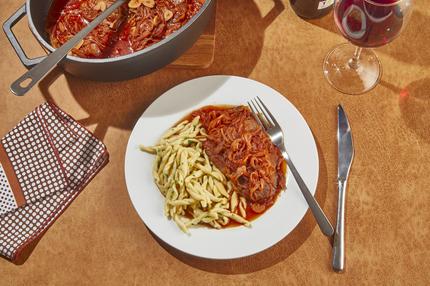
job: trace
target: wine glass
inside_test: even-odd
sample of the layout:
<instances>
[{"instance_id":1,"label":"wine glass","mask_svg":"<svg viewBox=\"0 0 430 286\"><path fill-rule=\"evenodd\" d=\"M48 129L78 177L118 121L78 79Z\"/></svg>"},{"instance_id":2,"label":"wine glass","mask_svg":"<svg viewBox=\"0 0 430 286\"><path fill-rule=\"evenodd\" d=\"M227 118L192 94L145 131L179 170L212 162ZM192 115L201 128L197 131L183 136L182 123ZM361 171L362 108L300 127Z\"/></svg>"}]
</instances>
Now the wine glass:
<instances>
[{"instance_id":1,"label":"wine glass","mask_svg":"<svg viewBox=\"0 0 430 286\"><path fill-rule=\"evenodd\" d=\"M382 46L392 41L398 36L408 20L412 6L412 0L337 0L335 4L334 13L335 21L343 36L352 43L342 44L333 49L326 57L324 61L323 68L325 77L333 87L342 92L348 94L361 94L370 90L376 86L380 79L382 72L382 67L375 53L370 48Z\"/></svg>"}]
</instances>

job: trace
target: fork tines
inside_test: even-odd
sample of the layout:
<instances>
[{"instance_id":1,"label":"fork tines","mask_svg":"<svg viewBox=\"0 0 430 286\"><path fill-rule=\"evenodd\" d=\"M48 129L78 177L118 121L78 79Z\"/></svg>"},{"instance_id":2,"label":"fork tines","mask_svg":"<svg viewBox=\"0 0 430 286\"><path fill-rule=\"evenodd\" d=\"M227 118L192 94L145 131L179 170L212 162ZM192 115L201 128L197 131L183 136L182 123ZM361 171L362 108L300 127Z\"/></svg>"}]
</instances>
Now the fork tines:
<instances>
[{"instance_id":1,"label":"fork tines","mask_svg":"<svg viewBox=\"0 0 430 286\"><path fill-rule=\"evenodd\" d=\"M258 96L253 99L252 99L247 103L251 110L254 116L254 117L257 121L264 129L269 129L267 128L274 127L279 126L279 125L276 120L270 112L266 106Z\"/></svg>"}]
</instances>

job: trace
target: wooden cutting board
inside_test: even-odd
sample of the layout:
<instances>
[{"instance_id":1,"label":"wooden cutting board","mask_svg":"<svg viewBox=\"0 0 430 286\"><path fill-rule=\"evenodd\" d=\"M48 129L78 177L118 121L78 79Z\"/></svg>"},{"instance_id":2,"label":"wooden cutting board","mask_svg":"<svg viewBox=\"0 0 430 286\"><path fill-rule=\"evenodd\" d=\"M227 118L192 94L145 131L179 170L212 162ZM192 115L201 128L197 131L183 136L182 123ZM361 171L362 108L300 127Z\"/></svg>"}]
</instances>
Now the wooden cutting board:
<instances>
[{"instance_id":1,"label":"wooden cutting board","mask_svg":"<svg viewBox=\"0 0 430 286\"><path fill-rule=\"evenodd\" d=\"M168 66L174 68L208 68L212 63L214 59L215 43L216 17L216 6L215 8L215 12L213 17L211 21L208 25L206 29L200 37L192 47L185 53L179 58ZM214 4L217 5L217 3Z\"/></svg>"}]
</instances>

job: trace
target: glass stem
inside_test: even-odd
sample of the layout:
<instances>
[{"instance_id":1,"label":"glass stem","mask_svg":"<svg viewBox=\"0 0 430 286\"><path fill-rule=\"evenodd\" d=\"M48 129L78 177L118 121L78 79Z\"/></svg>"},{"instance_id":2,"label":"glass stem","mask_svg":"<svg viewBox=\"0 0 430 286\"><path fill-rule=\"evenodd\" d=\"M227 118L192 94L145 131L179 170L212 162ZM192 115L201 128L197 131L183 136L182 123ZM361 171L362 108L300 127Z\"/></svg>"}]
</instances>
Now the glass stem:
<instances>
[{"instance_id":1,"label":"glass stem","mask_svg":"<svg viewBox=\"0 0 430 286\"><path fill-rule=\"evenodd\" d=\"M349 67L355 70L357 70L359 68L360 64L359 65L359 60L362 50L362 48L360 47L356 47L355 51L353 56L348 62Z\"/></svg>"}]
</instances>

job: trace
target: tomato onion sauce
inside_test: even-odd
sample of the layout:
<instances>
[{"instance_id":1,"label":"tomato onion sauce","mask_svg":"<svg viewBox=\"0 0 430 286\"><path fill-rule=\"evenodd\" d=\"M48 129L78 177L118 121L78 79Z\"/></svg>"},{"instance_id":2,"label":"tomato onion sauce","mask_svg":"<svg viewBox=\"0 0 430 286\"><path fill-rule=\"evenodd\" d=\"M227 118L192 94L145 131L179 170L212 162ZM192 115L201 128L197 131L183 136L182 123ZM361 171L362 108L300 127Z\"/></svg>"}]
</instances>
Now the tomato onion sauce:
<instances>
[{"instance_id":1,"label":"tomato onion sauce","mask_svg":"<svg viewBox=\"0 0 430 286\"><path fill-rule=\"evenodd\" d=\"M187 23L201 8L206 0L130 0L115 11L100 24L76 46L71 51L72 55L85 58L110 58L128 54L141 50L164 39ZM49 11L46 23L46 28L52 47L58 48L70 39L114 2L114 0L54 0Z\"/></svg>"},{"instance_id":2,"label":"tomato onion sauce","mask_svg":"<svg viewBox=\"0 0 430 286\"><path fill-rule=\"evenodd\" d=\"M203 143L203 147L209 158L222 173L233 183L235 190L247 200L246 219L252 221L258 217L274 204L280 192L286 185L286 163L280 151L271 141L269 137L258 124L249 109L244 106L207 106L193 112L186 118L190 120L196 116L200 116L200 120L208 135L207 139ZM227 226L241 225L231 220Z\"/></svg>"}]
</instances>

